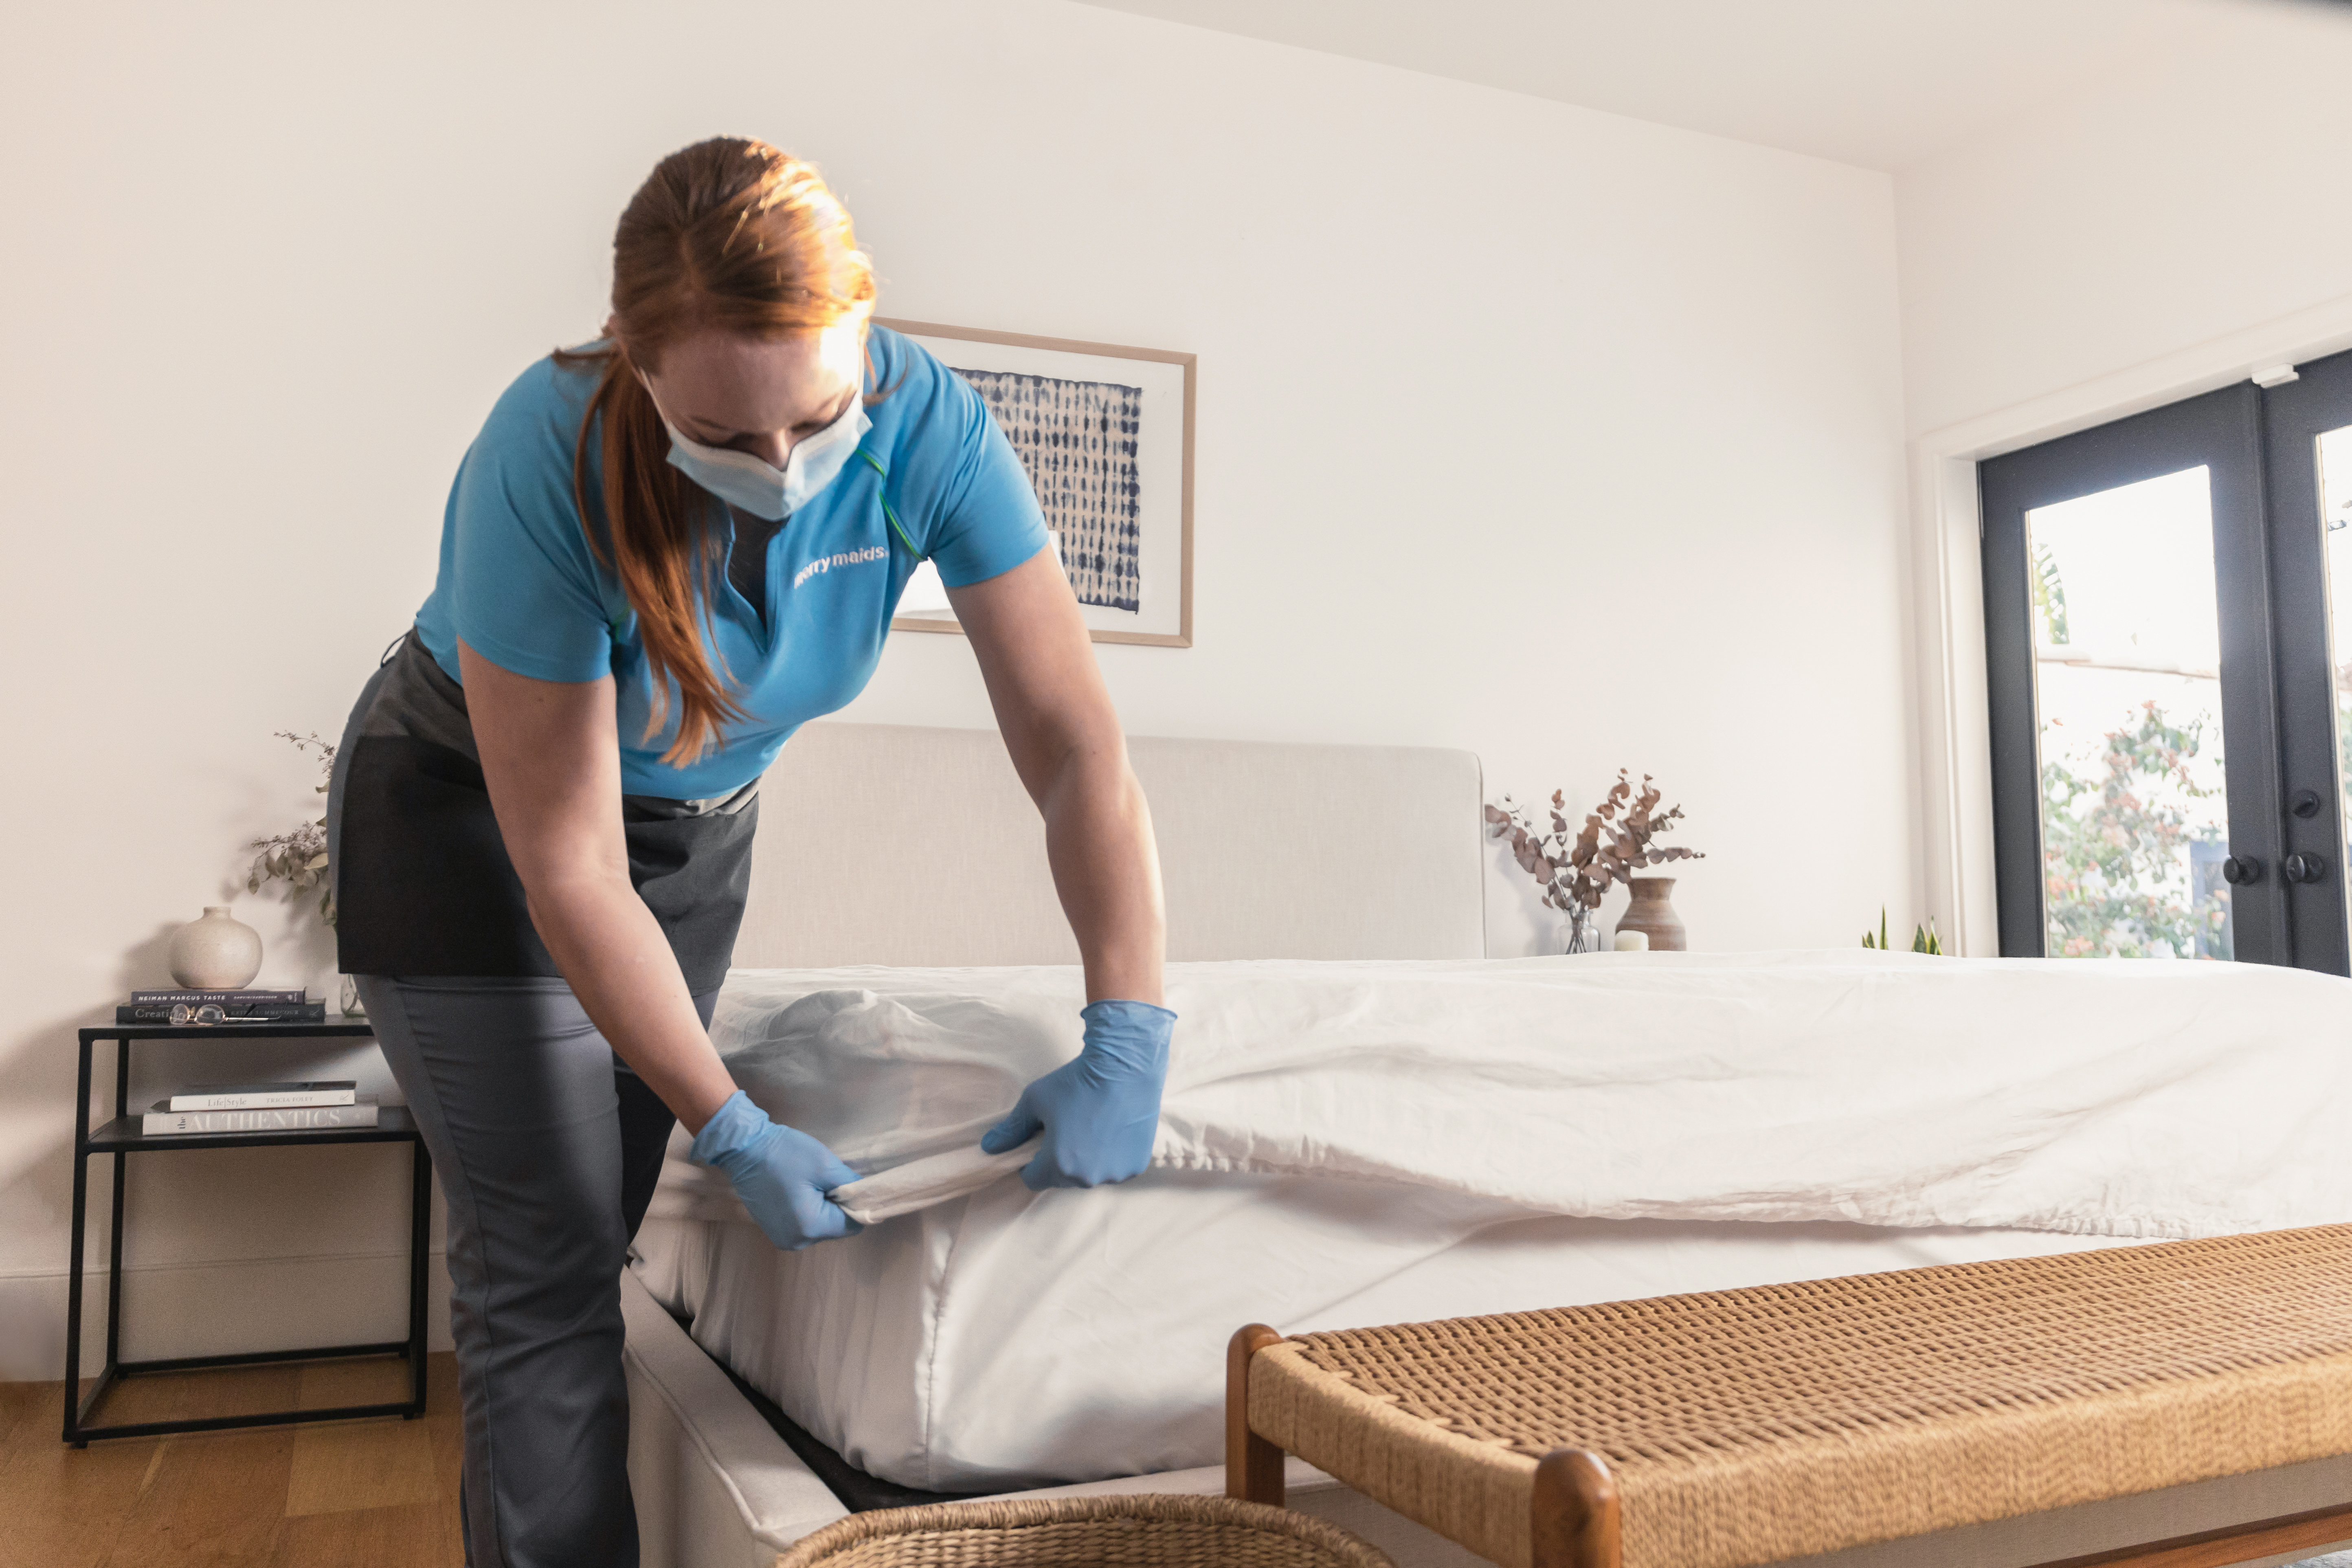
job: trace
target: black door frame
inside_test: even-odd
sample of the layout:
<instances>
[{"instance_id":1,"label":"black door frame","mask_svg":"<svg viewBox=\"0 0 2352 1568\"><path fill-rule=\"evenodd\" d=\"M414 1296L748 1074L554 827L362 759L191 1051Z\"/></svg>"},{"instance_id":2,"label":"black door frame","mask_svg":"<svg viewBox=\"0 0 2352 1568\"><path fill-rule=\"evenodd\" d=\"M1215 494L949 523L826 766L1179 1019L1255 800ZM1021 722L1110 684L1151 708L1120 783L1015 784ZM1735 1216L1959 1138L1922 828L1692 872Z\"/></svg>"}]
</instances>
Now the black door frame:
<instances>
[{"instance_id":1,"label":"black door frame","mask_svg":"<svg viewBox=\"0 0 2352 1568\"><path fill-rule=\"evenodd\" d=\"M2273 386L2261 395L2265 437L2274 651L2281 725L2283 855L2318 857L2326 869L2316 879L2283 885L2290 910L2293 960L2297 965L2339 974L2352 973L2352 936L2347 936L2345 900L2346 858L2335 683L2331 668L2326 533L2315 443L2319 434L2352 425L2352 353L2300 365L2295 380Z\"/></svg>"},{"instance_id":2,"label":"black door frame","mask_svg":"<svg viewBox=\"0 0 2352 1568\"><path fill-rule=\"evenodd\" d=\"M2252 383L2243 383L1980 463L1981 543L1987 641L2000 952L2006 957L2046 955L2040 752L2026 515L2038 508L2201 466L2209 470L2214 537L2231 854L2262 862L2262 879L2232 889L2231 915L2237 952L2255 962L2294 963L2286 883L2279 868L2286 847L2280 788L2280 732L2273 652L2273 574L2266 520L2263 394Z\"/></svg>"}]
</instances>

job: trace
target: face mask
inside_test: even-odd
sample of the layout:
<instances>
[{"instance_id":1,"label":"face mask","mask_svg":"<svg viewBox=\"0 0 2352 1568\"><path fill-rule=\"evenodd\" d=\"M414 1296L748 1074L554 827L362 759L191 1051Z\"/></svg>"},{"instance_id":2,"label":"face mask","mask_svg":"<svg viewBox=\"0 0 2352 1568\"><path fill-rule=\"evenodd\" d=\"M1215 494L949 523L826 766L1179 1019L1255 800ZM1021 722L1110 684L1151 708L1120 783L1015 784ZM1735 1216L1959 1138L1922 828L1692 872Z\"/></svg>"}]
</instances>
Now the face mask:
<instances>
[{"instance_id":1,"label":"face mask","mask_svg":"<svg viewBox=\"0 0 2352 1568\"><path fill-rule=\"evenodd\" d=\"M853 396L841 415L825 428L793 445L782 471L752 454L699 444L682 434L661 415L672 444L667 460L706 491L753 516L778 522L801 508L836 478L871 426L861 396Z\"/></svg>"}]
</instances>

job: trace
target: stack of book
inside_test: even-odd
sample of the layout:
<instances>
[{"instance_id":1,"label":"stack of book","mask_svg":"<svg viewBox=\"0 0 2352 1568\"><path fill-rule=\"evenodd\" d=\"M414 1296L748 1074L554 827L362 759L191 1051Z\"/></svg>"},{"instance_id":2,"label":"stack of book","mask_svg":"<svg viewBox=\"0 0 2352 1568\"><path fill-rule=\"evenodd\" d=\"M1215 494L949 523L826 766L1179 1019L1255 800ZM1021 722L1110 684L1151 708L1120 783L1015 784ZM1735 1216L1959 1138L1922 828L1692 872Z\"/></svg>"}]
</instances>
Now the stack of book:
<instances>
[{"instance_id":1,"label":"stack of book","mask_svg":"<svg viewBox=\"0 0 2352 1568\"><path fill-rule=\"evenodd\" d=\"M380 1121L377 1098L357 1094L354 1079L237 1085L195 1086L159 1101L142 1118L142 1133L154 1135L374 1128Z\"/></svg>"},{"instance_id":2,"label":"stack of book","mask_svg":"<svg viewBox=\"0 0 2352 1568\"><path fill-rule=\"evenodd\" d=\"M184 990L136 990L128 1003L118 1006L117 1024L168 1024L195 1022L250 1022L324 1023L325 1002L309 1000L304 990L257 989L219 991ZM218 1007L220 1018L194 1017L199 1008Z\"/></svg>"}]
</instances>

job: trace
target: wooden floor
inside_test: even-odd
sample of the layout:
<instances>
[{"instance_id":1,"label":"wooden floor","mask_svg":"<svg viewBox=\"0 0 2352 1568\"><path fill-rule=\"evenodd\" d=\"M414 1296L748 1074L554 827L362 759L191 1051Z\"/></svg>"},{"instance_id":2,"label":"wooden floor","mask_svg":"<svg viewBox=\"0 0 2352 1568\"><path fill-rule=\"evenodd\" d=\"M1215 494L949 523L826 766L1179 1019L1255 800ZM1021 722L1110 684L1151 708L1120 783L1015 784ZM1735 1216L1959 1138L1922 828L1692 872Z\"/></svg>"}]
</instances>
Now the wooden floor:
<instances>
[{"instance_id":1,"label":"wooden floor","mask_svg":"<svg viewBox=\"0 0 2352 1568\"><path fill-rule=\"evenodd\" d=\"M0 1564L7 1568L460 1568L464 1559L456 1505L461 1437L452 1356L431 1356L426 1416L96 1442L79 1451L60 1443L61 1384L0 1384ZM133 1380L108 1400L102 1418L133 1420L396 1400L405 1394L404 1363L378 1360L177 1374Z\"/></svg>"}]
</instances>

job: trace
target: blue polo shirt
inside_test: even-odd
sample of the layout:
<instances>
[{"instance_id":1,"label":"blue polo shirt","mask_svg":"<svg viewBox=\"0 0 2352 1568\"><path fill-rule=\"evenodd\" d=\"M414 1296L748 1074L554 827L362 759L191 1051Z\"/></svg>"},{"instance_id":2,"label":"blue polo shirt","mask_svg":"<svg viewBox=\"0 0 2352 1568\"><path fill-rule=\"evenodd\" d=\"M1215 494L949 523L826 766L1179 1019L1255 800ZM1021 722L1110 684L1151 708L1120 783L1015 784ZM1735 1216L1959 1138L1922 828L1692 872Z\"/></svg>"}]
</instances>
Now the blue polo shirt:
<instances>
[{"instance_id":1,"label":"blue polo shirt","mask_svg":"<svg viewBox=\"0 0 2352 1568\"><path fill-rule=\"evenodd\" d=\"M1024 563L1047 542L1039 506L1023 468L975 391L921 347L878 325L867 338L877 388L888 394L866 411L873 426L838 476L788 520L766 547L767 616L714 571L706 617L706 648L748 716L698 760L678 768L661 761L677 732L675 700L661 731L645 738L654 692L635 616L615 574L591 551L573 493L573 457L597 369L537 362L505 391L461 464L445 511L436 584L416 617L425 647L453 679L460 679L457 643L521 676L566 683L615 678L624 793L687 799L725 796L761 775L799 725L847 705L874 672L894 609L920 558L932 558L950 588L985 581ZM588 522L604 537L599 430L589 430ZM711 522L732 550L732 518L714 498Z\"/></svg>"}]
</instances>

